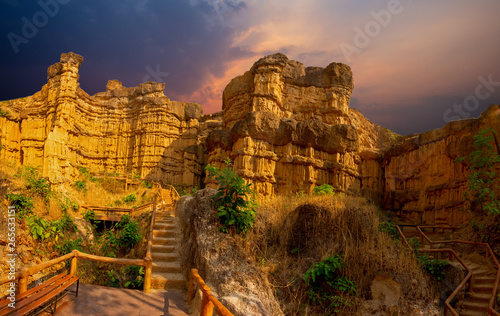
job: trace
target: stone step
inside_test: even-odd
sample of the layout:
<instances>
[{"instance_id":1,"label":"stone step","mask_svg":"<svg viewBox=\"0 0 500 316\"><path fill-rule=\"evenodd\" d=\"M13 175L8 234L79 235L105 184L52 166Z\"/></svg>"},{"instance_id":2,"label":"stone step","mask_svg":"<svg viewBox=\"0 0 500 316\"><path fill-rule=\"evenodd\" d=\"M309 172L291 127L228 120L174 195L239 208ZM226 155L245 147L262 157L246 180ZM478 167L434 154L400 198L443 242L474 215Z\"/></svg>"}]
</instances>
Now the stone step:
<instances>
[{"instance_id":1,"label":"stone step","mask_svg":"<svg viewBox=\"0 0 500 316\"><path fill-rule=\"evenodd\" d=\"M176 246L174 245L157 245L153 244L152 248L152 252L159 253L171 253L175 251L176 250Z\"/></svg>"},{"instance_id":2,"label":"stone step","mask_svg":"<svg viewBox=\"0 0 500 316\"><path fill-rule=\"evenodd\" d=\"M172 237L154 237L153 240L153 245L175 245L179 242L178 241L176 238Z\"/></svg>"},{"instance_id":3,"label":"stone step","mask_svg":"<svg viewBox=\"0 0 500 316\"><path fill-rule=\"evenodd\" d=\"M159 218L155 219L155 224L160 223L166 224L170 223L174 223L176 222L176 218L171 216L170 217L158 219Z\"/></svg>"},{"instance_id":4,"label":"stone step","mask_svg":"<svg viewBox=\"0 0 500 316\"><path fill-rule=\"evenodd\" d=\"M478 293L490 293L491 295L493 288L493 284L480 284L478 285L473 285L472 290L473 292Z\"/></svg>"},{"instance_id":5,"label":"stone step","mask_svg":"<svg viewBox=\"0 0 500 316\"><path fill-rule=\"evenodd\" d=\"M154 289L177 289L184 290L186 281L183 276L179 273L152 273L151 280L151 287Z\"/></svg>"},{"instance_id":6,"label":"stone step","mask_svg":"<svg viewBox=\"0 0 500 316\"><path fill-rule=\"evenodd\" d=\"M153 262L153 272L164 273L181 273L181 265L180 261L173 261L169 262L155 261L157 262Z\"/></svg>"},{"instance_id":7,"label":"stone step","mask_svg":"<svg viewBox=\"0 0 500 316\"><path fill-rule=\"evenodd\" d=\"M157 230L153 230L153 237L171 238L176 236L174 231Z\"/></svg>"},{"instance_id":8,"label":"stone step","mask_svg":"<svg viewBox=\"0 0 500 316\"><path fill-rule=\"evenodd\" d=\"M460 316L484 316L488 314L483 313L485 312L479 311L468 310L464 310L459 313Z\"/></svg>"},{"instance_id":9,"label":"stone step","mask_svg":"<svg viewBox=\"0 0 500 316\"><path fill-rule=\"evenodd\" d=\"M154 230L175 230L176 226L174 223L166 223L156 222L153 227Z\"/></svg>"},{"instance_id":10,"label":"stone step","mask_svg":"<svg viewBox=\"0 0 500 316\"><path fill-rule=\"evenodd\" d=\"M477 302L467 301L463 303L462 307L464 310L482 312L488 312L488 303L481 302Z\"/></svg>"},{"instance_id":11,"label":"stone step","mask_svg":"<svg viewBox=\"0 0 500 316\"><path fill-rule=\"evenodd\" d=\"M492 284L495 282L495 278L486 278L482 277L484 278L474 278L474 283L475 285L484 284Z\"/></svg>"},{"instance_id":12,"label":"stone step","mask_svg":"<svg viewBox=\"0 0 500 316\"><path fill-rule=\"evenodd\" d=\"M178 254L174 253L166 253L152 252L152 256L153 262L160 262L158 261L169 262L176 261L178 258Z\"/></svg>"},{"instance_id":13,"label":"stone step","mask_svg":"<svg viewBox=\"0 0 500 316\"><path fill-rule=\"evenodd\" d=\"M483 302L489 303L489 301L491 297L491 293L476 293L472 292L468 294L468 296L467 300L473 302Z\"/></svg>"}]
</instances>

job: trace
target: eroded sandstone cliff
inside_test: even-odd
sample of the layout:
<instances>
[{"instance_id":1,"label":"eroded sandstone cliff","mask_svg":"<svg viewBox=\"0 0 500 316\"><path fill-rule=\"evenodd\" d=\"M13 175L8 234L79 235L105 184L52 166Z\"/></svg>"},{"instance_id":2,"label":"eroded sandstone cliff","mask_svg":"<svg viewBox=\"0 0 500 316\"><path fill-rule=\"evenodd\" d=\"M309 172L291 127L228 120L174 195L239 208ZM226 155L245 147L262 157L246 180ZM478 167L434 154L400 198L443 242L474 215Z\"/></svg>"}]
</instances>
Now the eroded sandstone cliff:
<instances>
[{"instance_id":1,"label":"eroded sandstone cliff","mask_svg":"<svg viewBox=\"0 0 500 316\"><path fill-rule=\"evenodd\" d=\"M224 129L212 132L208 138L209 162L220 165L225 156L234 159L234 169L244 178L253 183L257 194L262 197L270 197L276 194L287 194L299 191L310 193L315 186L326 183L331 184L339 191L358 194L363 190L374 197L380 192L383 184L380 166L361 159L361 155L378 158L397 140L397 135L370 122L357 111L348 107L353 87L352 72L348 66L340 63L332 63L325 68L315 67L305 67L299 62L290 60L280 53L261 58L247 73L232 80L223 92ZM372 172L363 178L363 168Z\"/></svg>"},{"instance_id":2,"label":"eroded sandstone cliff","mask_svg":"<svg viewBox=\"0 0 500 316\"><path fill-rule=\"evenodd\" d=\"M172 101L163 93L164 84L148 82L132 88L123 87L121 83L116 80L109 81L105 91L90 96L80 88L78 70L83 61L82 57L73 53L61 54L61 61L48 68L48 83L38 92L26 98L2 102L2 109L9 112L8 116L0 118L1 144L1 159L8 161L42 167L43 176L49 177L52 183L61 183L73 178L81 166L93 171L117 172L121 173L132 172L140 175L144 178L159 180L169 183L192 185L199 182L204 175L202 164L205 159L204 140L210 130L218 128L221 124L217 117L203 117L201 106L197 104Z\"/></svg>"},{"instance_id":3,"label":"eroded sandstone cliff","mask_svg":"<svg viewBox=\"0 0 500 316\"><path fill-rule=\"evenodd\" d=\"M279 194L309 193L316 185L331 184L339 192L366 196L390 210L400 212L414 222L430 224L458 224L467 218L460 210L467 209L463 196L469 174L467 166L454 163L455 157L468 155L472 150L472 137L481 129L492 127L500 133L500 109L493 105L480 118L451 122L443 128L421 134L403 137L369 121L359 111L348 107L354 85L352 72L346 64L332 63L325 68L308 67L279 53L259 59L248 72L230 81L223 94L223 113L203 115L199 104L172 101L163 93L164 84L149 82L128 89L116 80L109 81L105 91L91 96L80 89L78 70L83 61L82 57L74 53L62 54L60 62L49 67L47 84L38 92L26 98L1 102L1 110L9 114L0 117L1 160L41 167L43 175L50 178L53 184L72 182L81 166L96 171L139 173L141 177L189 187L215 186L211 179L206 179L204 167L209 162L221 167L224 158L232 158L234 170L247 181L253 183L258 196L264 199Z\"/></svg>"}]
</instances>

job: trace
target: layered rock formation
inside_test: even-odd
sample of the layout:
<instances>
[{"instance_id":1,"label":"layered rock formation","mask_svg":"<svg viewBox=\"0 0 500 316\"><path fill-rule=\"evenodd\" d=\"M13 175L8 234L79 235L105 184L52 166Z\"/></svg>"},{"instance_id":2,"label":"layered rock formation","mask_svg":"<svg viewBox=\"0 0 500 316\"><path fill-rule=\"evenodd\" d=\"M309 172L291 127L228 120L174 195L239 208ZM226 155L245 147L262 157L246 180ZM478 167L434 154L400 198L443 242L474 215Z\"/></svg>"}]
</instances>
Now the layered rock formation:
<instances>
[{"instance_id":1,"label":"layered rock formation","mask_svg":"<svg viewBox=\"0 0 500 316\"><path fill-rule=\"evenodd\" d=\"M116 80L109 81L105 91L91 96L78 87L78 70L83 61L82 57L73 53L61 54L61 61L48 69L48 83L33 96L0 103L2 110L10 113L0 117L1 160L41 167L43 175L49 177L52 183L72 182L81 166L93 171L130 172L139 173L141 177L189 187L214 186L213 180L206 178L204 167L208 162L220 166L225 158L232 158L234 170L247 181L253 183L259 198L267 198L279 194L310 193L314 187L325 183L333 185L336 191L365 196L391 210L400 212L414 222L429 224L458 224L467 218L460 210L467 208L462 195L467 186L468 168L463 164L455 164L454 159L472 152L472 136L482 129L493 126L500 133L499 106L493 106L479 118L448 123L444 128L417 135L402 137L367 120L359 111L348 107L353 87L353 75L348 65L333 63L324 68L304 66L280 53L261 58L248 72L230 81L223 94L223 113L203 116L199 104L172 101L163 94L164 84L149 82L128 89Z\"/></svg>"},{"instance_id":2,"label":"layered rock formation","mask_svg":"<svg viewBox=\"0 0 500 316\"><path fill-rule=\"evenodd\" d=\"M176 184L188 184L199 183L204 174L202 168L205 152L203 148L204 139L210 130L219 127L220 121L202 117L202 110L199 104L172 101L163 94L164 84L148 82L132 88L126 88L116 80L109 81L105 91L91 96L80 89L78 70L84 59L75 53L61 54L61 61L48 68L48 82L40 92L26 98L3 102L2 107L10 113L5 117L0 118L1 142L2 146L1 159L41 167L43 176L49 177L52 183L60 183L77 175L78 168L85 167L91 171L132 172L140 174L142 178L148 178Z\"/></svg>"},{"instance_id":3,"label":"layered rock formation","mask_svg":"<svg viewBox=\"0 0 500 316\"><path fill-rule=\"evenodd\" d=\"M427 224L440 224L459 225L469 218L469 214L465 212L469 210L469 206L464 197L464 192L468 189L469 167L464 163L455 163L455 158L468 156L474 150L473 143L473 136L478 134L481 129L492 128L496 131L494 150L500 154L500 148L498 138L500 134L500 109L498 105L493 105L477 119L470 119L450 122L445 127L421 134L404 137L401 143L393 147L385 153L382 165L384 172L385 183L383 193L384 208L397 211L409 218L411 222Z\"/></svg>"},{"instance_id":4,"label":"layered rock formation","mask_svg":"<svg viewBox=\"0 0 500 316\"><path fill-rule=\"evenodd\" d=\"M325 68L315 67L304 67L301 63L289 60L285 55L277 53L261 59L245 74L232 80L223 92L224 130L213 131L208 138L209 162L219 166L226 156L234 160L234 169L244 178L253 183L258 196L265 197L302 191L309 194L315 186L326 183L331 184L339 191L357 194L362 190L375 197L383 185L380 167L363 161L360 155L377 158L398 139L395 134L370 122L357 111L348 107L353 87L352 72L346 64L333 63ZM362 168L372 171L363 179Z\"/></svg>"}]
</instances>

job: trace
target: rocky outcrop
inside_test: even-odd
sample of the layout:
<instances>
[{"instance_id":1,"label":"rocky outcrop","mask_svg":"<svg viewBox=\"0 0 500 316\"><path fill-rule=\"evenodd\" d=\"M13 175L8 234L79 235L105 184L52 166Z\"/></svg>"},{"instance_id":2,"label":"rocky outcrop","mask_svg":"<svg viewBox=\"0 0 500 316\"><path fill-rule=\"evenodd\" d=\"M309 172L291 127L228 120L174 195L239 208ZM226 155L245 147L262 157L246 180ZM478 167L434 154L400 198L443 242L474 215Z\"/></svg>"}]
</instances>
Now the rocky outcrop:
<instances>
[{"instance_id":1,"label":"rocky outcrop","mask_svg":"<svg viewBox=\"0 0 500 316\"><path fill-rule=\"evenodd\" d=\"M384 200L383 205L385 209L396 211L414 223L459 225L469 218L469 204L463 196L468 187L469 169L465 163L455 163L455 158L467 156L474 150L472 137L485 128L493 128L500 136L500 109L498 105L493 105L478 118L450 122L445 127L421 134L403 137L402 143L393 147L385 153L382 165L383 166L385 182L383 190ZM500 153L498 135L493 149Z\"/></svg>"},{"instance_id":2,"label":"rocky outcrop","mask_svg":"<svg viewBox=\"0 0 500 316\"><path fill-rule=\"evenodd\" d=\"M232 80L226 88L223 95L224 131L213 131L208 140L209 162L219 166L226 156L234 161L233 168L244 178L253 184L258 195L263 198L300 191L310 193L314 187L325 183L332 184L337 191L358 194L363 191L375 197L383 185L382 173L379 165L362 161L360 154L370 150L375 159L382 157L383 151L395 143L397 138L395 134L370 122L357 111L348 107L353 87L352 73L348 65L333 63L325 68L315 67L304 67L301 63L289 60L285 55L278 53L261 59L245 74ZM370 170L370 175L363 176L363 169Z\"/></svg>"},{"instance_id":3,"label":"rocky outcrop","mask_svg":"<svg viewBox=\"0 0 500 316\"><path fill-rule=\"evenodd\" d=\"M200 274L211 289L211 293L226 307L235 315L283 315L278 303L273 295L272 290L268 281L258 266L250 263L250 257L238 244L234 238L218 231L219 224L218 219L211 207L211 198L217 191L208 188L196 192L195 196L184 196L178 201L176 209L176 216L179 220L181 231L181 255L182 265L186 279L190 278L190 268L197 268Z\"/></svg>"},{"instance_id":4,"label":"rocky outcrop","mask_svg":"<svg viewBox=\"0 0 500 316\"><path fill-rule=\"evenodd\" d=\"M354 85L352 72L346 64L333 63L325 67L306 67L280 53L264 57L256 62L249 71L231 81L223 92L223 112L204 116L199 104L171 101L163 92L164 84L149 82L128 88L116 80L109 81L105 91L91 96L78 87L78 70L84 59L75 53L61 54L61 61L48 68L48 82L39 92L25 98L0 103L0 156L2 160L42 167L42 176L49 177L52 183L72 182L81 166L95 172L102 171L139 174L144 178L187 187L215 186L214 180L206 178L205 166L208 162L220 167L226 158L233 160L233 169L248 182L252 183L259 198L264 199L279 194L310 193L314 187L325 183L333 185L336 191L365 196L389 210L396 211L415 223L457 225L468 218L461 210L469 208L463 198L469 175L467 165L454 163L455 157L468 155L472 150L472 136L488 126L500 132L499 106L492 106L480 118L451 122L441 129L403 137L369 121L358 111L348 107Z\"/></svg>"},{"instance_id":5,"label":"rocky outcrop","mask_svg":"<svg viewBox=\"0 0 500 316\"><path fill-rule=\"evenodd\" d=\"M210 130L220 128L220 119L203 118L201 106L197 104L172 101L163 93L164 84L149 82L128 89L116 80L109 81L105 91L91 96L80 89L78 81L78 70L84 59L75 53L61 54L61 61L48 68L48 83L38 92L32 96L2 103L2 109L8 109L9 115L0 119L1 142L2 146L1 159L41 167L43 176L49 177L52 183L60 183L74 178L81 166L95 172L101 171L125 173L132 172L142 177L175 184L183 184L187 186L199 185L204 174L202 166L205 159L204 141Z\"/></svg>"}]
</instances>

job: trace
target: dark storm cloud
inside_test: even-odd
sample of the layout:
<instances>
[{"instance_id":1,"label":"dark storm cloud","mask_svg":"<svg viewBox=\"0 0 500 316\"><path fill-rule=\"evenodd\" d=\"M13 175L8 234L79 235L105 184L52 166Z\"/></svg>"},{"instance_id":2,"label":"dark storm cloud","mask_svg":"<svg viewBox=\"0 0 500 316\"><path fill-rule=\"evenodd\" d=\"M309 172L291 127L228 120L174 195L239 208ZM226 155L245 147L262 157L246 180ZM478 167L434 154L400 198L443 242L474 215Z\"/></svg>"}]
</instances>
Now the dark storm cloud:
<instances>
[{"instance_id":1,"label":"dark storm cloud","mask_svg":"<svg viewBox=\"0 0 500 316\"><path fill-rule=\"evenodd\" d=\"M4 1L1 5L1 67L8 76L3 76L0 80L0 99L4 100L29 95L39 90L46 81L46 67L58 61L60 53L72 51L84 56L84 62L80 70L80 82L83 89L91 94L105 90L107 79L119 79L127 86L135 86L145 79L166 82L166 94L182 95L189 94L201 87L211 72L219 76L224 75L224 58L234 59L246 55L245 51L238 49L229 50L231 29L222 25L211 23L208 18L219 18L209 1L191 4L187 1L87 1L70 1L64 5L59 5L58 12L26 43L20 43L16 54L7 36L11 32L22 36L23 16L30 20L38 12L43 10L35 1L27 5L14 4ZM217 6L222 18L232 12L244 9L245 5L243 1L225 1ZM160 76L153 76L159 70Z\"/></svg>"}]
</instances>

